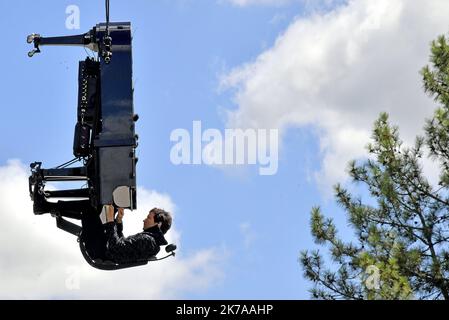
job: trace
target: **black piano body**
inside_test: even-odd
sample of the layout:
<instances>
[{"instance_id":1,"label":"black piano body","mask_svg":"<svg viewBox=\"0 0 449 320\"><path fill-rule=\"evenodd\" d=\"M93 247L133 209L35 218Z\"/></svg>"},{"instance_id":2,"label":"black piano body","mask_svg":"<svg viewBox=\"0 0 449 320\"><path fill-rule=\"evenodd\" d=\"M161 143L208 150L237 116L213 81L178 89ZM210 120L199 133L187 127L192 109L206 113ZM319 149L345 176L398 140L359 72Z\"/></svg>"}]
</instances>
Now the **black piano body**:
<instances>
[{"instance_id":1,"label":"black piano body","mask_svg":"<svg viewBox=\"0 0 449 320\"><path fill-rule=\"evenodd\" d=\"M135 124L138 118L134 113L132 71L132 46L131 23L109 23L108 30L109 36L113 39L112 46L105 45L106 31L106 24L102 23L97 25L86 34L75 36L45 38L35 34L28 36L28 43L34 43L35 49L29 53L29 57L40 51L41 47L50 45L85 46L98 53L98 59L89 58L79 63L79 86L77 119L73 147L73 155L84 165L76 167L67 167L66 164L52 169L43 169L41 161L31 164L32 172L29 189L31 196L36 188L48 199L53 198L68 200L78 198L89 198L93 207L100 210L106 203L132 210L137 209L136 174L136 149L138 145ZM87 187L82 189L45 191L45 183L52 181L86 181Z\"/></svg>"}]
</instances>

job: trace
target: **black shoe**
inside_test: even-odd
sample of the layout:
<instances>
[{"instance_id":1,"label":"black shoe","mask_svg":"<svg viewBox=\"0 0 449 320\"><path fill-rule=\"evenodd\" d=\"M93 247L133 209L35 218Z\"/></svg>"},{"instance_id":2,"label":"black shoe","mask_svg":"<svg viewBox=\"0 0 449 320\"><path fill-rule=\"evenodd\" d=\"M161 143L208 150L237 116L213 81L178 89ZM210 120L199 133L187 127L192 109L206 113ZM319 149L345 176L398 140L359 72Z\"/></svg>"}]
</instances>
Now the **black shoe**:
<instances>
[{"instance_id":1,"label":"black shoe","mask_svg":"<svg viewBox=\"0 0 449 320\"><path fill-rule=\"evenodd\" d=\"M46 200L44 196L38 193L37 190L38 189L35 185L35 189L33 199L34 197L33 210L35 215L40 215L48 213L50 213L51 210L50 205Z\"/></svg>"}]
</instances>

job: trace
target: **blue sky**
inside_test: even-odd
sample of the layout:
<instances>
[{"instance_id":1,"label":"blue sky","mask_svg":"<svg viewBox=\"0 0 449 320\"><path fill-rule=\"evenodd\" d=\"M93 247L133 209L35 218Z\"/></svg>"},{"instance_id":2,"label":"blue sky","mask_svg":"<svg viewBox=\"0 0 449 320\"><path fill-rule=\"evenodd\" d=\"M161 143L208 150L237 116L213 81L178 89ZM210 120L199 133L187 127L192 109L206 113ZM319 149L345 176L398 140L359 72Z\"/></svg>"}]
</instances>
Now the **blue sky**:
<instances>
[{"instance_id":1,"label":"blue sky","mask_svg":"<svg viewBox=\"0 0 449 320\"><path fill-rule=\"evenodd\" d=\"M318 41L322 31L343 42L345 37L331 27L346 16L349 27L371 17L367 9L357 22L336 4L324 10L314 14L300 1L291 1L283 5L259 5L237 6L224 1L195 0L125 1L111 0L111 21L132 21L134 36L133 50L136 112L141 116L136 130L140 136L138 174L138 185L168 195L176 206L176 227L182 235L182 254L187 256L203 248L216 248L223 257L221 280L210 284L203 290L182 292L181 299L306 299L310 285L303 279L298 257L300 250L314 248L309 229L309 211L314 206L321 203L326 212L335 217L346 238L350 237L344 217L324 189L344 176L344 168L334 175L327 169L329 163L346 163L350 158L363 156L363 148L353 152L352 145L365 144L367 133L378 112L385 110L392 112L394 120L400 122L402 118L395 115L394 96L385 98L375 110L355 108L364 100L347 93L343 100L330 94L328 99L321 100L298 89L299 100L293 94L290 101L307 100L319 116L311 116L305 120L298 115L308 114L312 108L299 106L296 114L286 107L285 116L294 119L278 125L282 133L278 174L271 176L259 176L255 167L223 170L207 166L174 166L170 161L170 134L174 129L183 128L191 131L192 121L201 120L204 127L224 130L229 123L222 110L230 110L248 116L250 108L245 103L251 77L264 71L264 62L256 59L265 52L272 53L266 60L275 59L284 42L291 41L298 21L303 21L300 30L316 27ZM19 159L24 165L39 159L48 167L70 160L76 111L77 87L77 62L87 56L82 48L42 48L41 54L30 60L26 54L30 49L25 40L27 35L34 32L50 36L84 33L104 18L103 1L43 1L30 5L30 1L19 0L0 2L0 25L4 31L1 55L3 70L2 88L3 98L0 152L0 166L6 165L8 159ZM65 26L65 8L71 4L79 5L81 12L81 30L67 30ZM254 66L253 74L244 71L244 84L232 85L226 90L219 90L221 83L249 64ZM425 63L427 46L434 33L429 33L416 40L422 54L412 61L415 67ZM402 125L413 135L422 118L419 113L415 122L409 119ZM350 132L360 132L361 141L340 143L332 137L353 137ZM351 77L351 66L341 70L343 62L336 60L331 62L340 65L335 71ZM291 104L280 96L279 105L272 105L270 110L280 110ZM373 62L360 58L353 63L360 69ZM346 123L328 115L333 113L348 115ZM432 32L445 32L440 23L432 26ZM292 63L291 71L300 74L306 69L297 69ZM347 84L360 91L356 80ZM259 110L262 119L267 110L262 105ZM333 131L337 127L341 128L347 124L347 131ZM301 52L291 51L291 55L301 57ZM360 117L367 118L360 127L358 121ZM331 125L325 119L335 119L335 126ZM373 1L354 1L366 5ZM390 24L380 26L390 31ZM286 61L279 55L279 65ZM372 35L368 42L378 41ZM368 50L360 44L361 53ZM428 101L419 95L419 102ZM360 10L355 4L350 10ZM298 44L309 40L298 39ZM403 92L410 89L404 84ZM318 71L310 67L311 74Z\"/></svg>"}]
</instances>

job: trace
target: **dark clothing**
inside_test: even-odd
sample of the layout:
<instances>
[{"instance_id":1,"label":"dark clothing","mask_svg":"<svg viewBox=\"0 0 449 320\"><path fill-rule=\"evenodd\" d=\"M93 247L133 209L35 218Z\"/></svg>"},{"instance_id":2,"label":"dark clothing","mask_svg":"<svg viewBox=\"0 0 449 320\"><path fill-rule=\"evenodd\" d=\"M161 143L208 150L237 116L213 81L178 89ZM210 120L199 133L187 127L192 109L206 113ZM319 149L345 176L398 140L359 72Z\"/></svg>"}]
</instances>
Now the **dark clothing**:
<instances>
[{"instance_id":1,"label":"dark clothing","mask_svg":"<svg viewBox=\"0 0 449 320\"><path fill-rule=\"evenodd\" d=\"M82 226L82 239L85 243L86 249L90 257L94 259L99 259L106 260L106 255L105 257L107 239L104 230L103 225L99 216L99 212L91 206L90 200L83 200L81 201L59 201L56 203L48 203L52 211L56 212L63 217L81 220Z\"/></svg>"},{"instance_id":2,"label":"dark clothing","mask_svg":"<svg viewBox=\"0 0 449 320\"><path fill-rule=\"evenodd\" d=\"M106 258L118 263L128 263L146 261L159 253L161 245L167 245L168 243L159 227L155 226L135 235L125 238L123 235L123 224L111 222L104 225L107 240L106 249Z\"/></svg>"},{"instance_id":3,"label":"dark clothing","mask_svg":"<svg viewBox=\"0 0 449 320\"><path fill-rule=\"evenodd\" d=\"M86 248L90 256L94 259L99 259L106 260L106 246L107 240L106 236L104 232L103 225L99 216L94 214L88 215L83 215L81 222L82 222L82 239L85 243Z\"/></svg>"},{"instance_id":4,"label":"dark clothing","mask_svg":"<svg viewBox=\"0 0 449 320\"><path fill-rule=\"evenodd\" d=\"M78 220L82 220L82 218L92 214L97 215L96 211L91 205L90 200L80 200L78 201L59 201L56 203L47 202L45 206L48 206L50 211L59 213L61 216Z\"/></svg>"},{"instance_id":5,"label":"dark clothing","mask_svg":"<svg viewBox=\"0 0 449 320\"><path fill-rule=\"evenodd\" d=\"M160 246L168 244L162 232L158 226L147 229L136 235L125 238L123 234L123 224L112 222L102 225L98 211L92 207L89 200L71 201L67 202L61 201L57 203L49 203L50 209L65 217L81 220L83 229L82 237L89 255L94 259L110 260L117 263L131 263L145 261L158 254L160 250Z\"/></svg>"}]
</instances>

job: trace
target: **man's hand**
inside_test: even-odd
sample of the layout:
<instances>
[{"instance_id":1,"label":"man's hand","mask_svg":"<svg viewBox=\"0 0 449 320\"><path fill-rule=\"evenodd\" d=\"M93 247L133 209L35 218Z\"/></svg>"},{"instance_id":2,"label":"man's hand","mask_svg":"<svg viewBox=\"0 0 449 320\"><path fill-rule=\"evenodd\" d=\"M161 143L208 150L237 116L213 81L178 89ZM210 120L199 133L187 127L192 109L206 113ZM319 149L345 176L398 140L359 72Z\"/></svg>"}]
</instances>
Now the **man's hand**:
<instances>
[{"instance_id":1,"label":"man's hand","mask_svg":"<svg viewBox=\"0 0 449 320\"><path fill-rule=\"evenodd\" d=\"M125 214L124 208L118 208L117 223L122 223L123 218Z\"/></svg>"}]
</instances>

